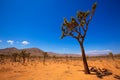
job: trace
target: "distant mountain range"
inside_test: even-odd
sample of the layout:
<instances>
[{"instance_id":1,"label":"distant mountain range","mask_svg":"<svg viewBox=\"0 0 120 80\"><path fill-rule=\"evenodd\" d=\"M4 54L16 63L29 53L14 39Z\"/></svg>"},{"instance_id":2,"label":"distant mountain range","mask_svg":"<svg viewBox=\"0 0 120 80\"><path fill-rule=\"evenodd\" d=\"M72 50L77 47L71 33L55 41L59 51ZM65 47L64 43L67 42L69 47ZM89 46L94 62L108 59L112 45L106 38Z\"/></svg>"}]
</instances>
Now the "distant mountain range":
<instances>
[{"instance_id":1,"label":"distant mountain range","mask_svg":"<svg viewBox=\"0 0 120 80\"><path fill-rule=\"evenodd\" d=\"M24 49L18 49L14 47L12 47L10 48L0 49L0 54L9 55L7 54L17 53L15 52L19 53ZM23 50L27 50L25 51L31 53L32 56L41 56L43 51L37 48L27 48Z\"/></svg>"},{"instance_id":2,"label":"distant mountain range","mask_svg":"<svg viewBox=\"0 0 120 80\"><path fill-rule=\"evenodd\" d=\"M19 53L23 50L27 50L25 51L31 53L31 56L42 56L42 54L44 51L38 48L28 48L22 49L18 49L14 47L9 47L11 48L0 49L0 54L8 55L9 53L9 55L13 53L17 53L15 52ZM55 56L53 55L58 56L66 56L79 57L82 55L78 54L65 54L61 53L63 54L52 52L47 52L49 56ZM97 53L99 54L85 54L88 56L105 56L109 54L101 54ZM116 54L115 53L115 55L116 55Z\"/></svg>"},{"instance_id":3,"label":"distant mountain range","mask_svg":"<svg viewBox=\"0 0 120 80\"><path fill-rule=\"evenodd\" d=\"M42 56L42 54L44 51L38 48L28 48L22 49L18 49L14 47L9 48L1 49L0 50L0 54L9 55L7 54L17 53L15 52L19 53L23 50L27 50L25 51L31 53L31 56ZM68 56L79 57L81 55L77 54L61 54L53 52L47 52L49 56L54 56L52 55L59 56Z\"/></svg>"}]
</instances>

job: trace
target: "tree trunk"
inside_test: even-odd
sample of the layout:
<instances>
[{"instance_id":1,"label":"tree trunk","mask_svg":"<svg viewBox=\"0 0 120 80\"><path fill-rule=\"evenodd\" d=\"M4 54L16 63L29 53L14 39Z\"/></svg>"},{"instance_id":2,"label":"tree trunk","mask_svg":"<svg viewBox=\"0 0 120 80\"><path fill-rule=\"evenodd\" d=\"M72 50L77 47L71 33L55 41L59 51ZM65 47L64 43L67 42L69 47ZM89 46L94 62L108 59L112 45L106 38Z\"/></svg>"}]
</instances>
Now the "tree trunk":
<instances>
[{"instance_id":1,"label":"tree trunk","mask_svg":"<svg viewBox=\"0 0 120 80\"><path fill-rule=\"evenodd\" d=\"M90 74L90 73L87 62L85 53L83 43L81 43L79 42L81 49L83 62L85 74Z\"/></svg>"},{"instance_id":2,"label":"tree trunk","mask_svg":"<svg viewBox=\"0 0 120 80\"><path fill-rule=\"evenodd\" d=\"M29 62L30 57L28 55L27 62Z\"/></svg>"},{"instance_id":3,"label":"tree trunk","mask_svg":"<svg viewBox=\"0 0 120 80\"><path fill-rule=\"evenodd\" d=\"M43 61L44 66L45 64L45 56L42 58L44 58Z\"/></svg>"},{"instance_id":4,"label":"tree trunk","mask_svg":"<svg viewBox=\"0 0 120 80\"><path fill-rule=\"evenodd\" d=\"M25 62L25 57L23 57L23 65Z\"/></svg>"}]
</instances>

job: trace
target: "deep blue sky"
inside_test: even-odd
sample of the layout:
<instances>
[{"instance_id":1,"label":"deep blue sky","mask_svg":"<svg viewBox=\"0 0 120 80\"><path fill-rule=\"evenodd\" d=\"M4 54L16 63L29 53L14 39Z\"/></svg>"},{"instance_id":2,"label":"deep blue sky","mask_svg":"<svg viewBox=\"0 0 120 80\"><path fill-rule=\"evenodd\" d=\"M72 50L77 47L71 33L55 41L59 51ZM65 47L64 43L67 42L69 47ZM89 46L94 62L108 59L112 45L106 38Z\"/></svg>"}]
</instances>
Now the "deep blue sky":
<instances>
[{"instance_id":1,"label":"deep blue sky","mask_svg":"<svg viewBox=\"0 0 120 80\"><path fill-rule=\"evenodd\" d=\"M63 53L80 53L80 50L78 42L70 37L67 37L62 40L60 38L61 32L60 28L63 21L63 17L66 17L69 21L71 16L76 16L76 12L80 10L86 10L91 9L92 4L97 0L0 0L0 48L12 47L23 48L36 47L41 49L45 51L49 51ZM96 11L94 16L92 20L89 25L89 29L84 43L86 53L97 52L107 52L111 51L114 53L120 53L120 0L98 0L98 3ZM29 42L29 44L24 45L20 43L23 41ZM9 40L14 41L14 42L10 44Z\"/></svg>"}]
</instances>

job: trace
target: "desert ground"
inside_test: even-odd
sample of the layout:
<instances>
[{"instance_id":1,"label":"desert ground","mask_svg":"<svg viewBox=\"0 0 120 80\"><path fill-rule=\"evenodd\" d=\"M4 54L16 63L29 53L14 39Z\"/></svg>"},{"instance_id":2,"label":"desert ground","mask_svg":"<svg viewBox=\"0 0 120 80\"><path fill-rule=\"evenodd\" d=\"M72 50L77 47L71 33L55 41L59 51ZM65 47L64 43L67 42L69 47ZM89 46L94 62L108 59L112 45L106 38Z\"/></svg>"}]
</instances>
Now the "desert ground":
<instances>
[{"instance_id":1,"label":"desert ground","mask_svg":"<svg viewBox=\"0 0 120 80\"><path fill-rule=\"evenodd\" d=\"M103 75L102 77L98 77L98 76L95 72L91 72L91 74L85 74L84 72L84 68L83 63L81 59L75 60L68 60L66 61L65 59L61 60L55 60L49 59L51 60L46 60L45 65L44 65L42 60L32 60L23 64L18 62L11 62L7 60L5 63L1 63L0 66L0 80L120 80L120 59L115 59L115 60L104 58L95 58L93 59L88 59L88 62L89 68L94 67L97 69L107 69L107 70L112 73L109 75Z\"/></svg>"}]
</instances>

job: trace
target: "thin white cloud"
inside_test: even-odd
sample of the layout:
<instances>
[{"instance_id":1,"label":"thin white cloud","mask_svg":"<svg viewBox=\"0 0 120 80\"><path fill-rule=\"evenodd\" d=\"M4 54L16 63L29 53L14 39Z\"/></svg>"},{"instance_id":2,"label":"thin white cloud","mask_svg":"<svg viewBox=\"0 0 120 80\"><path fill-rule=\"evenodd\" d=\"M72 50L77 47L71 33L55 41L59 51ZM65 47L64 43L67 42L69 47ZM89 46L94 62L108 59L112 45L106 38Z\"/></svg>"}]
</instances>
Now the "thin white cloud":
<instances>
[{"instance_id":1,"label":"thin white cloud","mask_svg":"<svg viewBox=\"0 0 120 80\"><path fill-rule=\"evenodd\" d=\"M24 45L26 45L31 44L27 41L22 41L21 43Z\"/></svg>"},{"instance_id":2,"label":"thin white cloud","mask_svg":"<svg viewBox=\"0 0 120 80\"><path fill-rule=\"evenodd\" d=\"M3 40L0 40L0 44L2 41Z\"/></svg>"},{"instance_id":3,"label":"thin white cloud","mask_svg":"<svg viewBox=\"0 0 120 80\"><path fill-rule=\"evenodd\" d=\"M14 42L13 40L7 40L7 44L8 42L11 46Z\"/></svg>"},{"instance_id":4,"label":"thin white cloud","mask_svg":"<svg viewBox=\"0 0 120 80\"><path fill-rule=\"evenodd\" d=\"M63 48L63 52L64 51L70 50L67 48Z\"/></svg>"},{"instance_id":5,"label":"thin white cloud","mask_svg":"<svg viewBox=\"0 0 120 80\"><path fill-rule=\"evenodd\" d=\"M95 55L100 54L108 54L108 53L113 51L108 49L107 49L105 50L96 50L86 51L87 54L91 54Z\"/></svg>"}]
</instances>

